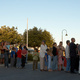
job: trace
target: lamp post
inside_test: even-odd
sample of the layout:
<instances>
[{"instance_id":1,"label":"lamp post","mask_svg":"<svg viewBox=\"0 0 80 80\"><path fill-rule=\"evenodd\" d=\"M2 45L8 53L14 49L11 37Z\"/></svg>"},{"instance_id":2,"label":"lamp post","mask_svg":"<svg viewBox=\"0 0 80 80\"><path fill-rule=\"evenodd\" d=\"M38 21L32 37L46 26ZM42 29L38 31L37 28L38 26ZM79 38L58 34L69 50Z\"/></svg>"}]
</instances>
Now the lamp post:
<instances>
[{"instance_id":1,"label":"lamp post","mask_svg":"<svg viewBox=\"0 0 80 80\"><path fill-rule=\"evenodd\" d=\"M66 33L65 36L68 36L67 31L68 30L64 29L62 31L62 43L63 41L63 31L67 32Z\"/></svg>"}]
</instances>

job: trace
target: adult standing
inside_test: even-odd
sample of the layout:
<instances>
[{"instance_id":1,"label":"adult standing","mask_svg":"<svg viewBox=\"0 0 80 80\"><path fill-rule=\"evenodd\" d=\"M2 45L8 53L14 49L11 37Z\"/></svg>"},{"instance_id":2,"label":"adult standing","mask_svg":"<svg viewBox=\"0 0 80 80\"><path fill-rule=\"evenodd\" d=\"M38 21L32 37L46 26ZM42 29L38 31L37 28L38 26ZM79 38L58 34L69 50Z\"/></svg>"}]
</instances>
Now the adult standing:
<instances>
[{"instance_id":1,"label":"adult standing","mask_svg":"<svg viewBox=\"0 0 80 80\"><path fill-rule=\"evenodd\" d=\"M43 71L44 69L44 59L47 48L47 45L46 45L44 40L43 39L40 49L40 70Z\"/></svg>"},{"instance_id":2,"label":"adult standing","mask_svg":"<svg viewBox=\"0 0 80 80\"><path fill-rule=\"evenodd\" d=\"M3 47L4 51L4 55L5 65L6 68L10 67L8 65L8 62L9 50L6 46L6 42L5 41Z\"/></svg>"},{"instance_id":3,"label":"adult standing","mask_svg":"<svg viewBox=\"0 0 80 80\"><path fill-rule=\"evenodd\" d=\"M58 60L58 64L61 64L61 70L63 70L63 64L62 59L63 55L63 51L65 51L65 48L63 46L63 42L60 42L58 48L57 46L58 52L58 58L60 56L62 57Z\"/></svg>"},{"instance_id":4,"label":"adult standing","mask_svg":"<svg viewBox=\"0 0 80 80\"><path fill-rule=\"evenodd\" d=\"M78 47L78 51L79 59L79 76L80 74L80 44Z\"/></svg>"},{"instance_id":5,"label":"adult standing","mask_svg":"<svg viewBox=\"0 0 80 80\"><path fill-rule=\"evenodd\" d=\"M75 38L71 38L70 49L70 55L71 67L71 73L75 73L74 70L75 69L76 57L77 56L76 51L77 46L75 44Z\"/></svg>"},{"instance_id":6,"label":"adult standing","mask_svg":"<svg viewBox=\"0 0 80 80\"><path fill-rule=\"evenodd\" d=\"M66 72L70 72L70 52L69 48L70 42L68 39L66 42L67 45L65 51L66 57L65 55L67 62Z\"/></svg>"},{"instance_id":7,"label":"adult standing","mask_svg":"<svg viewBox=\"0 0 80 80\"><path fill-rule=\"evenodd\" d=\"M58 66L57 68L58 63L57 65L58 61L58 56L57 58L58 52L56 46L57 48L57 44L55 42L53 45L53 52L52 50L53 58L53 70L57 70Z\"/></svg>"}]
</instances>

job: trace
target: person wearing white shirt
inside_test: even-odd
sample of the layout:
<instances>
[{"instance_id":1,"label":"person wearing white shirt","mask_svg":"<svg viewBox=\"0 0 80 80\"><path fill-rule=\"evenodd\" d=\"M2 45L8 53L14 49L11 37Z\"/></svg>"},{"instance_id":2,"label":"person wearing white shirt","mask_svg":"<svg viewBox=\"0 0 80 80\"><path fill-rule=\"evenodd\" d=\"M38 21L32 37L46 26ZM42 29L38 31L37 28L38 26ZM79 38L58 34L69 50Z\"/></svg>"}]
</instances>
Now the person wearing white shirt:
<instances>
[{"instance_id":1,"label":"person wearing white shirt","mask_svg":"<svg viewBox=\"0 0 80 80\"><path fill-rule=\"evenodd\" d=\"M40 70L43 71L44 69L44 59L47 48L47 45L46 45L44 40L43 39L40 49Z\"/></svg>"},{"instance_id":2,"label":"person wearing white shirt","mask_svg":"<svg viewBox=\"0 0 80 80\"><path fill-rule=\"evenodd\" d=\"M66 56L65 55L67 62L66 72L70 72L70 48L69 50L70 41L68 39L66 42L67 45L65 50Z\"/></svg>"}]
</instances>

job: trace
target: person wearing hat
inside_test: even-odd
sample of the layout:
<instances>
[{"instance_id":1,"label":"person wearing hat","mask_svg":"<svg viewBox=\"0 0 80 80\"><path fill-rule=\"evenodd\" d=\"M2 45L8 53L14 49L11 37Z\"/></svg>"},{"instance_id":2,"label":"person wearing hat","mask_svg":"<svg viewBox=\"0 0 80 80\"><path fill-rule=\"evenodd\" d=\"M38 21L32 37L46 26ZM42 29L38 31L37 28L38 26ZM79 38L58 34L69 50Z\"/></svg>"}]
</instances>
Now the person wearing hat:
<instances>
[{"instance_id":1,"label":"person wearing hat","mask_svg":"<svg viewBox=\"0 0 80 80\"><path fill-rule=\"evenodd\" d=\"M43 39L40 49L40 70L43 71L44 69L44 59L47 48L47 45L46 45L44 40Z\"/></svg>"}]
</instances>

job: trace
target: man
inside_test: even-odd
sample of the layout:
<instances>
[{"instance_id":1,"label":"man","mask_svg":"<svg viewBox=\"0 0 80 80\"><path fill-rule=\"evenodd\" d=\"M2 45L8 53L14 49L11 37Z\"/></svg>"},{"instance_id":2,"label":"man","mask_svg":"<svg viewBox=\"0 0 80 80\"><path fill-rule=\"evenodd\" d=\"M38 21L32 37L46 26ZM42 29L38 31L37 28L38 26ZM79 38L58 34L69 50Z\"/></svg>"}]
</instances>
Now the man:
<instances>
[{"instance_id":1,"label":"man","mask_svg":"<svg viewBox=\"0 0 80 80\"><path fill-rule=\"evenodd\" d=\"M47 45L46 45L44 40L43 39L40 49L40 70L43 71L44 71L44 59L47 48Z\"/></svg>"},{"instance_id":2,"label":"man","mask_svg":"<svg viewBox=\"0 0 80 80\"><path fill-rule=\"evenodd\" d=\"M70 48L70 55L71 67L71 73L75 73L74 70L75 69L76 57L77 56L76 51L77 46L75 44L75 38L73 38L71 39Z\"/></svg>"},{"instance_id":3,"label":"man","mask_svg":"<svg viewBox=\"0 0 80 80\"><path fill-rule=\"evenodd\" d=\"M65 54L67 54L65 56L67 61L66 72L70 72L70 48L69 50L70 41L68 39L66 42L67 46L66 44Z\"/></svg>"}]
</instances>

